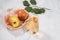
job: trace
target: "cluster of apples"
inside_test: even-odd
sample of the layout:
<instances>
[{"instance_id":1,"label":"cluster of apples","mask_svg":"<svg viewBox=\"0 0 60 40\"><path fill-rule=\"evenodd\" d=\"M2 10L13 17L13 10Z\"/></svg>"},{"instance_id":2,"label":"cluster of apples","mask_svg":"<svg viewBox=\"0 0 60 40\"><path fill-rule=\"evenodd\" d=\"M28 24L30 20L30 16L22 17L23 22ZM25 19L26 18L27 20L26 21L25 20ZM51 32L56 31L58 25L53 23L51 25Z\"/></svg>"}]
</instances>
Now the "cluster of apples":
<instances>
[{"instance_id":1,"label":"cluster of apples","mask_svg":"<svg viewBox=\"0 0 60 40\"><path fill-rule=\"evenodd\" d=\"M23 9L18 9L20 10L17 10L13 13L17 15L11 15L13 16L7 15L5 15L4 18L5 24L7 24L9 28L10 26L11 29L20 27L25 20L29 17L29 15L27 11Z\"/></svg>"}]
</instances>

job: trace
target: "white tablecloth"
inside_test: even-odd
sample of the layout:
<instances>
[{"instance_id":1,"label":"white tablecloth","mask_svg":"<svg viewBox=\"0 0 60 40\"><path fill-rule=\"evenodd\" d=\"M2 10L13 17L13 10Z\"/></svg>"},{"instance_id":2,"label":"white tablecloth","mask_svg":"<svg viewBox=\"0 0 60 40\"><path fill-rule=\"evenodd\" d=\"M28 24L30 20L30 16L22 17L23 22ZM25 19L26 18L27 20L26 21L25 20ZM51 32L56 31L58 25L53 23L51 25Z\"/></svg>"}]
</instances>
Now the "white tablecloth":
<instances>
[{"instance_id":1,"label":"white tablecloth","mask_svg":"<svg viewBox=\"0 0 60 40\"><path fill-rule=\"evenodd\" d=\"M49 9L51 10L45 10L47 11L43 14L39 14L38 16L39 20L39 24L40 30L41 31L48 35L51 40L60 40L60 11L59 7L60 9L59 4L58 2L60 1L56 0L35 0L38 2L37 6L42 7L44 7ZM24 8L23 4L22 3L23 0L0 0L0 40L21 40L21 39L25 40L25 36L24 38L20 38L23 36L19 37L16 37L9 33L5 27L4 28L3 19L4 14L5 15L7 7L8 8L17 8L17 7L21 8L19 7ZM26 35L26 37L27 37L27 36ZM44 38L44 40L45 40L45 39Z\"/></svg>"}]
</instances>

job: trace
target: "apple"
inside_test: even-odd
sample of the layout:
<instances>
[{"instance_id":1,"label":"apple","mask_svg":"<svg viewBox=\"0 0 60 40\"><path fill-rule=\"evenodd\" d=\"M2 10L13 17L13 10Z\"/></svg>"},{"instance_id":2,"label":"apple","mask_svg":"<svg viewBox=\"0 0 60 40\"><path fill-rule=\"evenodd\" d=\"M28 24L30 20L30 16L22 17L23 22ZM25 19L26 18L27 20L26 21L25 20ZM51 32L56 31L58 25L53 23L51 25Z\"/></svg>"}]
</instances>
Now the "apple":
<instances>
[{"instance_id":1,"label":"apple","mask_svg":"<svg viewBox=\"0 0 60 40\"><path fill-rule=\"evenodd\" d=\"M14 16L10 16L9 19L9 24L14 28L16 28L20 26L21 24L19 19L17 18L19 17L12 15Z\"/></svg>"},{"instance_id":2,"label":"apple","mask_svg":"<svg viewBox=\"0 0 60 40\"><path fill-rule=\"evenodd\" d=\"M21 10L17 10L17 12L15 13L17 13L20 20L25 21L28 17L29 15L27 11L23 9L19 9Z\"/></svg>"}]
</instances>

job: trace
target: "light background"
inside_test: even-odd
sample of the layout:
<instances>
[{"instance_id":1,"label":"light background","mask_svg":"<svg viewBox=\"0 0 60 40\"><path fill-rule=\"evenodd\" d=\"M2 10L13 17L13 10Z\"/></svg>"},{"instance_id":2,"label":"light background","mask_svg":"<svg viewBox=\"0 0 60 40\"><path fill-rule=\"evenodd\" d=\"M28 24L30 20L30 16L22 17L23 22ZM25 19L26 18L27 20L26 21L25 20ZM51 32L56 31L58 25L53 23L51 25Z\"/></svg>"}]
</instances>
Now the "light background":
<instances>
[{"instance_id":1,"label":"light background","mask_svg":"<svg viewBox=\"0 0 60 40\"><path fill-rule=\"evenodd\" d=\"M60 3L59 5L60 1L60 0L35 0L39 3L37 3L37 6L42 7L44 7L49 9L51 10L45 10L47 11L43 14L40 14L38 15L39 19L39 24L40 30L48 35L51 39L52 40L60 40ZM3 16L5 15L7 7L8 8L17 8L17 7L21 8L19 7L24 8L24 7L22 3L23 0L0 0L0 40L22 40L18 38L20 37L16 38L18 37L15 37L9 33L6 29L3 24Z\"/></svg>"}]
</instances>

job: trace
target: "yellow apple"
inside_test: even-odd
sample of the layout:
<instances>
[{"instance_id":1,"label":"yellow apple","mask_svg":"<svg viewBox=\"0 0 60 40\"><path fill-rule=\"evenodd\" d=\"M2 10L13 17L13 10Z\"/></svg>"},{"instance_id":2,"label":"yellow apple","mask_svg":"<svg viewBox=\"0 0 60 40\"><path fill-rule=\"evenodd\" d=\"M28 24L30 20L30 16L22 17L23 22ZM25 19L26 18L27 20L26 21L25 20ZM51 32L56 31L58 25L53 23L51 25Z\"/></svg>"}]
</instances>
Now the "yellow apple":
<instances>
[{"instance_id":1,"label":"yellow apple","mask_svg":"<svg viewBox=\"0 0 60 40\"><path fill-rule=\"evenodd\" d=\"M20 22L20 21L17 16L12 16L9 18L9 22L12 27L15 28L19 27L21 23Z\"/></svg>"}]
</instances>

